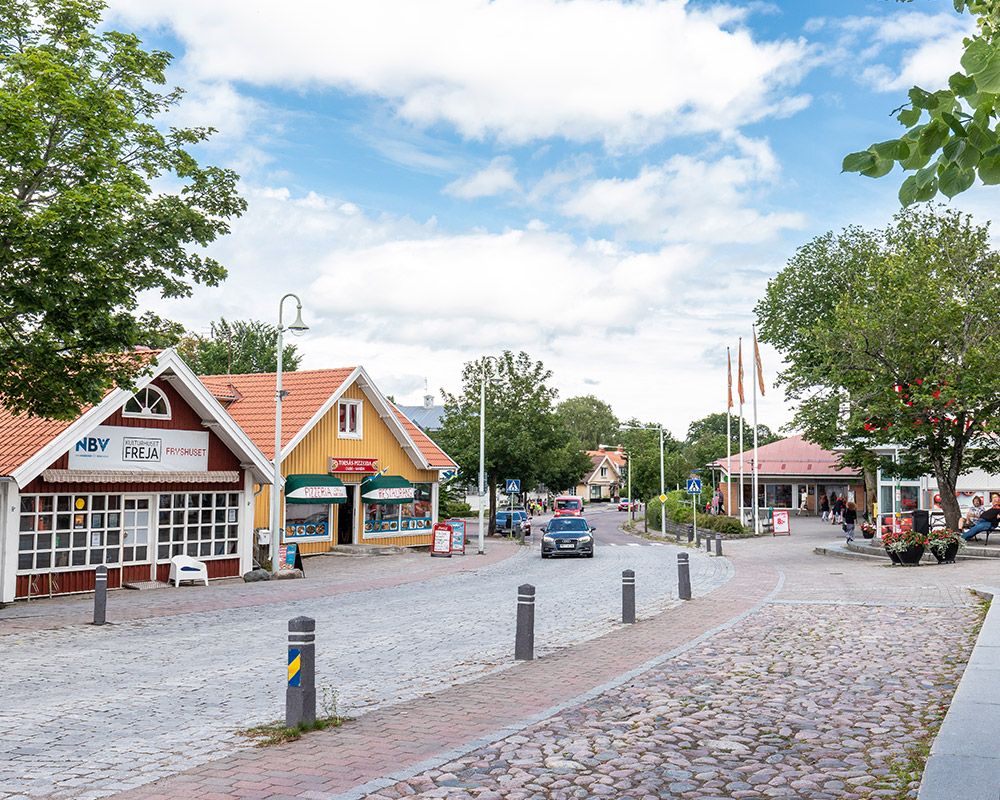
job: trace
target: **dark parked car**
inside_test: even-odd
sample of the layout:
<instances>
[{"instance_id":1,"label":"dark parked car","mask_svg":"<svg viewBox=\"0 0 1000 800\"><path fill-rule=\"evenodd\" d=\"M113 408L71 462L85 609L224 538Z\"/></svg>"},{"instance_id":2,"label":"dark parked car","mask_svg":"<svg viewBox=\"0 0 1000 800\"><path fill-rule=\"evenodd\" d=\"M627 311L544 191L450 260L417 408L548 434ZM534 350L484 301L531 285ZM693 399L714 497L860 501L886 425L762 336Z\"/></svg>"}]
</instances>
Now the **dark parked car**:
<instances>
[{"instance_id":1,"label":"dark parked car","mask_svg":"<svg viewBox=\"0 0 1000 800\"><path fill-rule=\"evenodd\" d=\"M592 534L595 528L589 526L587 520L581 517L555 517L542 528L541 555L543 559L551 556L574 555L592 558L594 554L594 543Z\"/></svg>"},{"instance_id":2,"label":"dark parked car","mask_svg":"<svg viewBox=\"0 0 1000 800\"><path fill-rule=\"evenodd\" d=\"M515 530L516 533L516 525L521 524L524 529L525 536L531 536L531 523L530 518L526 511L518 509L514 509L513 513ZM505 533L512 533L511 528L511 511L496 511L496 526L498 531Z\"/></svg>"}]
</instances>

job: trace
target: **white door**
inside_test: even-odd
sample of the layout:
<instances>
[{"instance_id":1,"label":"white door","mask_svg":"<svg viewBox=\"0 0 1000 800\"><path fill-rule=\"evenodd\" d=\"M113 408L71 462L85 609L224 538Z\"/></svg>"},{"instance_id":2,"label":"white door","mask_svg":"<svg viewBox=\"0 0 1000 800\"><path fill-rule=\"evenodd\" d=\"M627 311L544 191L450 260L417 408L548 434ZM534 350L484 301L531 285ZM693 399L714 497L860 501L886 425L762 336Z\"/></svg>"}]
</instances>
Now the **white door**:
<instances>
[{"instance_id":1,"label":"white door","mask_svg":"<svg viewBox=\"0 0 1000 800\"><path fill-rule=\"evenodd\" d=\"M150 567L149 580L155 580L155 563L152 546L152 522L153 496L127 496L124 500L122 518L122 566L148 563Z\"/></svg>"}]
</instances>

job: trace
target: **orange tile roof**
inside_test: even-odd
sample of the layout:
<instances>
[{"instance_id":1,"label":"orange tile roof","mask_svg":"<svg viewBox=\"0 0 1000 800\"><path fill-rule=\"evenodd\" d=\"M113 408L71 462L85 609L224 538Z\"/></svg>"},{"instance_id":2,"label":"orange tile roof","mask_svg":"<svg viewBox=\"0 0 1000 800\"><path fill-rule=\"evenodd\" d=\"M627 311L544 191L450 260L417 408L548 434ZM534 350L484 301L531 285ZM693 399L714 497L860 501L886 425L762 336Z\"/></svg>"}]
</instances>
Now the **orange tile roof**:
<instances>
[{"instance_id":1,"label":"orange tile roof","mask_svg":"<svg viewBox=\"0 0 1000 800\"><path fill-rule=\"evenodd\" d=\"M394 404L390 403L393 410L407 432L432 468L439 469L448 469L458 467L423 431L404 415Z\"/></svg>"},{"instance_id":2,"label":"orange tile roof","mask_svg":"<svg viewBox=\"0 0 1000 800\"><path fill-rule=\"evenodd\" d=\"M76 420L55 420L35 418L24 415L14 415L5 408L0 407L0 475L9 476L19 467L40 451L56 437L73 424Z\"/></svg>"},{"instance_id":3,"label":"orange tile roof","mask_svg":"<svg viewBox=\"0 0 1000 800\"><path fill-rule=\"evenodd\" d=\"M268 459L274 459L276 373L256 373L251 374L199 376L203 384L225 405L230 415ZM287 393L282 400L282 448L312 419L315 414L341 387L354 371L354 366L345 368L283 372L282 389Z\"/></svg>"}]
</instances>

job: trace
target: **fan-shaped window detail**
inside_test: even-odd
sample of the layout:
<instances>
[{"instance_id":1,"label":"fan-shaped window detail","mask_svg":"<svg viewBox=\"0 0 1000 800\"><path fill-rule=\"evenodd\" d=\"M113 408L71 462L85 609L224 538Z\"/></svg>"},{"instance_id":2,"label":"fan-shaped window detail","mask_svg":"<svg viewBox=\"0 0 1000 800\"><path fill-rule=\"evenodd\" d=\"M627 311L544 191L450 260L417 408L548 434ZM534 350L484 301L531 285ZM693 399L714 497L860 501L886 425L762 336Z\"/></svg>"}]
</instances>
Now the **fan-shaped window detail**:
<instances>
[{"instance_id":1,"label":"fan-shaped window detail","mask_svg":"<svg viewBox=\"0 0 1000 800\"><path fill-rule=\"evenodd\" d=\"M133 397L128 400L123 409L123 417L134 417L166 419L171 419L171 409L166 395L157 387L150 385L136 393Z\"/></svg>"}]
</instances>

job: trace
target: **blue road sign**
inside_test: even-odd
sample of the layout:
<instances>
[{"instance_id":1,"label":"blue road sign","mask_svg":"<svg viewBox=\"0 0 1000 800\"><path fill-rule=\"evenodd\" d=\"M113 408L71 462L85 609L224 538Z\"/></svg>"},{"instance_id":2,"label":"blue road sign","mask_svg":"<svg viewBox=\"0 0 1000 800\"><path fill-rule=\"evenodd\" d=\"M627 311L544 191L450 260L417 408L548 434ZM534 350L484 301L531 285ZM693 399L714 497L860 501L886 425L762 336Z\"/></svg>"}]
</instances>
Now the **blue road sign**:
<instances>
[{"instance_id":1,"label":"blue road sign","mask_svg":"<svg viewBox=\"0 0 1000 800\"><path fill-rule=\"evenodd\" d=\"M520 493L520 481L513 479L507 479L506 482L506 494L516 494Z\"/></svg>"},{"instance_id":2,"label":"blue road sign","mask_svg":"<svg viewBox=\"0 0 1000 800\"><path fill-rule=\"evenodd\" d=\"M701 479L687 479L687 494L701 494Z\"/></svg>"}]
</instances>

